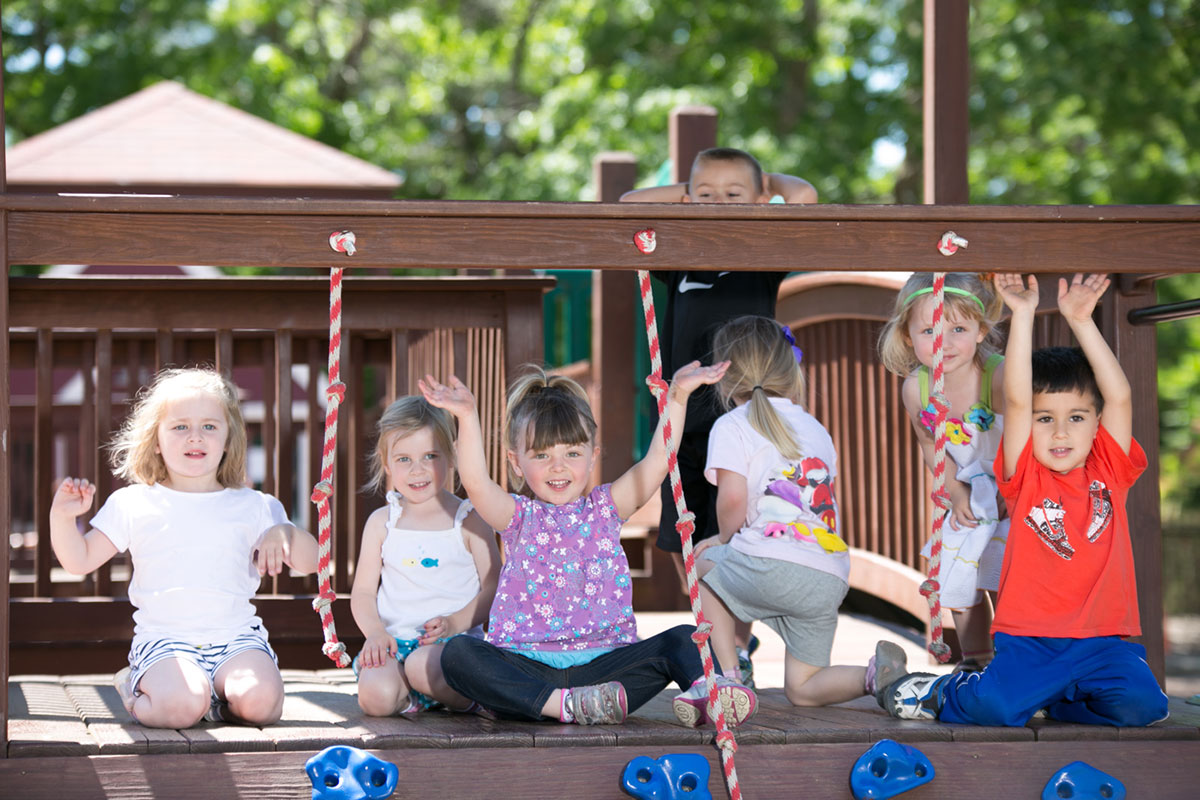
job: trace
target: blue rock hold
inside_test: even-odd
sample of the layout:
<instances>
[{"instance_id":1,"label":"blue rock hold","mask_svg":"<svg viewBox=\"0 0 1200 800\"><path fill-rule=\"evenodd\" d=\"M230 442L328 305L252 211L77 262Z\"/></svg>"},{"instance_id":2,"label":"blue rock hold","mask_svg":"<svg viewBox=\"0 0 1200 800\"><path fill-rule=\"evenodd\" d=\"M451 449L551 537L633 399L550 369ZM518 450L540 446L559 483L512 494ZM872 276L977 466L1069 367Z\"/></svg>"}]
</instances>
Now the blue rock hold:
<instances>
[{"instance_id":1,"label":"blue rock hold","mask_svg":"<svg viewBox=\"0 0 1200 800\"><path fill-rule=\"evenodd\" d=\"M305 770L313 787L312 800L382 800L393 794L398 782L398 767L354 747L340 745L329 747L306 761Z\"/></svg>"},{"instance_id":2,"label":"blue rock hold","mask_svg":"<svg viewBox=\"0 0 1200 800\"><path fill-rule=\"evenodd\" d=\"M929 782L935 777L935 771L931 763L923 753L915 748L886 738L877 742L857 759L850 775L850 785L854 800L886 800Z\"/></svg>"},{"instance_id":3,"label":"blue rock hold","mask_svg":"<svg viewBox=\"0 0 1200 800\"><path fill-rule=\"evenodd\" d=\"M1075 761L1061 768L1047 783L1041 795L1042 800L1059 800L1069 798L1073 800L1124 800L1126 793L1124 785L1117 779L1082 761Z\"/></svg>"},{"instance_id":4,"label":"blue rock hold","mask_svg":"<svg viewBox=\"0 0 1200 800\"><path fill-rule=\"evenodd\" d=\"M643 756L632 759L626 766L622 776L621 786L626 793L641 800L713 800L708 787L710 768L708 760L700 754L667 754L656 760Z\"/></svg>"}]
</instances>

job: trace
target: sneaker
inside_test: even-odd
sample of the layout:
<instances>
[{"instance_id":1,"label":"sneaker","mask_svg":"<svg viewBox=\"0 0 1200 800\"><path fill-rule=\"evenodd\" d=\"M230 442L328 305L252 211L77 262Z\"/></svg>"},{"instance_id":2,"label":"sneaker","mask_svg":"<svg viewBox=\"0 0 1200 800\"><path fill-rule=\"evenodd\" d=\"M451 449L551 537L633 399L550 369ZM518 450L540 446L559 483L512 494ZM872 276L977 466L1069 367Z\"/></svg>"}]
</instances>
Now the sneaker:
<instances>
[{"instance_id":1,"label":"sneaker","mask_svg":"<svg viewBox=\"0 0 1200 800\"><path fill-rule=\"evenodd\" d=\"M738 648L737 652L738 658L738 665L741 683L745 686L751 689L756 689L753 676L754 670L751 658L760 645L760 641L757 636L751 635L746 648Z\"/></svg>"},{"instance_id":2,"label":"sneaker","mask_svg":"<svg viewBox=\"0 0 1200 800\"><path fill-rule=\"evenodd\" d=\"M611 681L603 684L571 688L571 710L577 724L583 725L606 724L622 724L627 716L627 698L625 688L620 682Z\"/></svg>"},{"instance_id":3,"label":"sneaker","mask_svg":"<svg viewBox=\"0 0 1200 800\"><path fill-rule=\"evenodd\" d=\"M732 728L740 725L753 715L757 706L757 699L753 690L746 686L724 676L716 676L718 698L722 703L726 724ZM699 679L687 691L677 696L673 702L673 709L677 719L687 727L696 727L710 722L707 707L708 697L705 679Z\"/></svg>"},{"instance_id":4,"label":"sneaker","mask_svg":"<svg viewBox=\"0 0 1200 800\"><path fill-rule=\"evenodd\" d=\"M885 708L885 691L898 680L908 674L906 667L907 654L900 646L888 641L881 641L876 644L875 654L872 660L874 668L874 684L871 690L881 708Z\"/></svg>"},{"instance_id":5,"label":"sneaker","mask_svg":"<svg viewBox=\"0 0 1200 800\"><path fill-rule=\"evenodd\" d=\"M131 667L125 667L117 672L114 676L113 681L114 686L126 711L132 715L132 708L136 696L129 682L131 671Z\"/></svg>"},{"instance_id":6,"label":"sneaker","mask_svg":"<svg viewBox=\"0 0 1200 800\"><path fill-rule=\"evenodd\" d=\"M891 716L901 719L933 721L937 719L942 705L941 688L949 677L917 672L905 675L884 690L885 709Z\"/></svg>"}]
</instances>

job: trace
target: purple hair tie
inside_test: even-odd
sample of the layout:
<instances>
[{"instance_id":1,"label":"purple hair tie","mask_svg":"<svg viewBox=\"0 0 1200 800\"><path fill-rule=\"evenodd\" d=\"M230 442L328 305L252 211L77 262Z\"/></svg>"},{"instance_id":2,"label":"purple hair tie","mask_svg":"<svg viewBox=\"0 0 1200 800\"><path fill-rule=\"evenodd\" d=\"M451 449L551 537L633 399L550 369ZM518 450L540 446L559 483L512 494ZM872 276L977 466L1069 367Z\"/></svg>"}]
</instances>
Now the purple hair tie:
<instances>
[{"instance_id":1,"label":"purple hair tie","mask_svg":"<svg viewBox=\"0 0 1200 800\"><path fill-rule=\"evenodd\" d=\"M780 327L785 338L791 346L794 354L797 365L802 362L803 353L800 347L797 346L792 330L787 325L781 325Z\"/></svg>"}]
</instances>

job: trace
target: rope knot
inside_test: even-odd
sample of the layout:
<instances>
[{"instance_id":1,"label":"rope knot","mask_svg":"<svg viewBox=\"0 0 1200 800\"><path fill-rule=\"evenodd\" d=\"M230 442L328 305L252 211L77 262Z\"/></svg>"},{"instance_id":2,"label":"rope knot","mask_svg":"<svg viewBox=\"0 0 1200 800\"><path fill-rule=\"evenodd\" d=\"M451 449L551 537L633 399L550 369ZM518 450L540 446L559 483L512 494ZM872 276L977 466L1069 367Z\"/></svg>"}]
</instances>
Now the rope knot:
<instances>
[{"instance_id":1,"label":"rope knot","mask_svg":"<svg viewBox=\"0 0 1200 800\"><path fill-rule=\"evenodd\" d=\"M320 481L314 487L310 499L314 503L319 503L323 501L327 501L332 495L333 491L332 484L328 481Z\"/></svg>"},{"instance_id":2,"label":"rope knot","mask_svg":"<svg viewBox=\"0 0 1200 800\"><path fill-rule=\"evenodd\" d=\"M950 647L943 641L936 640L929 643L928 650L936 659L940 663L945 663L950 659L951 653Z\"/></svg>"},{"instance_id":3,"label":"rope knot","mask_svg":"<svg viewBox=\"0 0 1200 800\"><path fill-rule=\"evenodd\" d=\"M312 608L320 614L331 605L336 598L336 594L331 591L325 591L318 594L312 601Z\"/></svg>"},{"instance_id":4,"label":"rope knot","mask_svg":"<svg viewBox=\"0 0 1200 800\"><path fill-rule=\"evenodd\" d=\"M660 373L654 373L646 378L646 382L652 394L657 400L666 394L669 388L668 382L663 379Z\"/></svg>"},{"instance_id":5,"label":"rope knot","mask_svg":"<svg viewBox=\"0 0 1200 800\"><path fill-rule=\"evenodd\" d=\"M949 405L946 396L942 393L932 393L929 398L929 404L934 410L937 415L941 416L949 412Z\"/></svg>"},{"instance_id":6,"label":"rope knot","mask_svg":"<svg viewBox=\"0 0 1200 800\"><path fill-rule=\"evenodd\" d=\"M944 510L949 510L951 507L950 497L943 485L931 493L931 500L935 505Z\"/></svg>"},{"instance_id":7,"label":"rope knot","mask_svg":"<svg viewBox=\"0 0 1200 800\"><path fill-rule=\"evenodd\" d=\"M695 514L689 510L679 517L675 525L675 529L681 538L689 538L694 534L695 528Z\"/></svg>"},{"instance_id":8,"label":"rope knot","mask_svg":"<svg viewBox=\"0 0 1200 800\"><path fill-rule=\"evenodd\" d=\"M940 592L940 587L939 583L936 579L930 578L921 583L919 589L919 593L923 596L927 598L931 597L934 594Z\"/></svg>"},{"instance_id":9,"label":"rope knot","mask_svg":"<svg viewBox=\"0 0 1200 800\"><path fill-rule=\"evenodd\" d=\"M340 666L344 666L344 662L348 661L348 657L346 654L346 647L344 643L337 641L331 641L323 644L322 648L322 652L333 661Z\"/></svg>"},{"instance_id":10,"label":"rope knot","mask_svg":"<svg viewBox=\"0 0 1200 800\"><path fill-rule=\"evenodd\" d=\"M715 742L718 748L730 754L735 753L738 748L735 736L731 730L723 730L716 735Z\"/></svg>"},{"instance_id":11,"label":"rope knot","mask_svg":"<svg viewBox=\"0 0 1200 800\"><path fill-rule=\"evenodd\" d=\"M702 618L696 627L696 631L691 636L692 641L699 647L704 647L708 640L712 629L712 623Z\"/></svg>"},{"instance_id":12,"label":"rope knot","mask_svg":"<svg viewBox=\"0 0 1200 800\"><path fill-rule=\"evenodd\" d=\"M326 397L328 402L332 405L339 405L344 400L346 393L346 386L341 380L330 383L326 390Z\"/></svg>"}]
</instances>

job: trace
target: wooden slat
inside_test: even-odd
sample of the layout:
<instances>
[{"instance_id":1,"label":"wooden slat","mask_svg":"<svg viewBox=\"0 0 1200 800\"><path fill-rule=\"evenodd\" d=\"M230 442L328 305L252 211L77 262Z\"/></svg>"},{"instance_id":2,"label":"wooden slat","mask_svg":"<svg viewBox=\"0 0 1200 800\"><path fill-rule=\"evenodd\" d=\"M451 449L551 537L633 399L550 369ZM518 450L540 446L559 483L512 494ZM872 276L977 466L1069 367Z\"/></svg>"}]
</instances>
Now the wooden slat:
<instances>
[{"instance_id":1,"label":"wooden slat","mask_svg":"<svg viewBox=\"0 0 1200 800\"><path fill-rule=\"evenodd\" d=\"M688 208L705 204L621 204L598 214L607 204L588 204L573 218L558 213L526 218L499 216L422 216L360 217L345 221L359 236L354 266L373 268L514 268L687 269L711 265L711 269L840 270L944 270L950 265L934 246L946 230L954 230L971 244L953 257L954 270L1043 272L1103 268L1112 272L1186 272L1195 268L1194 253L1200 249L1200 206L1158 207L1122 215L1102 206L1055 217L1052 210L1007 209L1009 216L1035 216L1041 221L994 221L998 214L980 215L969 206L942 206L931 212L914 211L912 207L846 207L780 205L739 208L720 214ZM220 266L327 267L329 219L303 214L280 216L150 213L10 212L10 259L15 263L86 263L97 260L120 266L204 263ZM642 255L633 244L634 232L649 225L656 229L658 245L652 256ZM472 248L461 248L463 228L470 225ZM176 204L159 200L162 209ZM1166 216L1171 222L1147 221ZM134 238L143 246L127 247Z\"/></svg>"},{"instance_id":2,"label":"wooden slat","mask_svg":"<svg viewBox=\"0 0 1200 800\"><path fill-rule=\"evenodd\" d=\"M969 123L968 117L970 77L968 43L969 5L958 0L924 0L923 29L923 135L924 203L969 203L967 168Z\"/></svg>"},{"instance_id":3,"label":"wooden slat","mask_svg":"<svg viewBox=\"0 0 1200 800\"><path fill-rule=\"evenodd\" d=\"M53 331L40 327L37 332L37 350L35 431L34 440L34 498L35 520L48 519L54 481L52 400L53 396ZM48 594L50 589L50 572L53 557L49 537L38 536L35 554L35 587L38 594Z\"/></svg>"}]
</instances>

